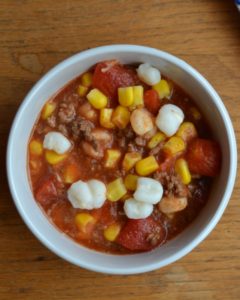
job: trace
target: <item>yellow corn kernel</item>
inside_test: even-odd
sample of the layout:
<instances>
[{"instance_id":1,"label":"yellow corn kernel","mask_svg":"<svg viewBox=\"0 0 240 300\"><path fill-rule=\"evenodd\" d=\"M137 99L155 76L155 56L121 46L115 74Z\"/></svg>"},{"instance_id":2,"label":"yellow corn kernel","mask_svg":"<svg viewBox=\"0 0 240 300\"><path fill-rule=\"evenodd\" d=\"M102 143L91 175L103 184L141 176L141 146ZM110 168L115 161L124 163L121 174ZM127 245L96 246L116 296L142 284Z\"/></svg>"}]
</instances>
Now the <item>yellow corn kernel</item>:
<instances>
[{"instance_id":1,"label":"yellow corn kernel","mask_svg":"<svg viewBox=\"0 0 240 300\"><path fill-rule=\"evenodd\" d=\"M201 114L197 109L196 107L191 107L190 110L190 112L195 120L200 120L201 118Z\"/></svg>"},{"instance_id":2,"label":"yellow corn kernel","mask_svg":"<svg viewBox=\"0 0 240 300\"><path fill-rule=\"evenodd\" d=\"M41 115L42 119L46 120L47 118L51 116L54 111L56 107L56 104L54 103L46 103L43 108Z\"/></svg>"},{"instance_id":3,"label":"yellow corn kernel","mask_svg":"<svg viewBox=\"0 0 240 300\"><path fill-rule=\"evenodd\" d=\"M77 89L77 93L78 93L80 97L84 97L86 94L88 90L88 87L81 85L79 85Z\"/></svg>"},{"instance_id":4,"label":"yellow corn kernel","mask_svg":"<svg viewBox=\"0 0 240 300\"><path fill-rule=\"evenodd\" d=\"M157 133L152 137L148 143L148 145L147 145L149 149L151 149L155 148L158 144L166 139L166 137L163 133L159 132Z\"/></svg>"},{"instance_id":5,"label":"yellow corn kernel","mask_svg":"<svg viewBox=\"0 0 240 300\"><path fill-rule=\"evenodd\" d=\"M125 170L128 171L132 168L133 168L136 163L140 160L141 160L142 157L140 153L136 152L129 152L131 153L126 153L123 160L122 165Z\"/></svg>"},{"instance_id":6,"label":"yellow corn kernel","mask_svg":"<svg viewBox=\"0 0 240 300\"><path fill-rule=\"evenodd\" d=\"M183 183L187 185L188 184L191 182L191 174L188 167L187 161L181 158L182 159L178 159L175 164L175 170L176 172L180 177Z\"/></svg>"},{"instance_id":7,"label":"yellow corn kernel","mask_svg":"<svg viewBox=\"0 0 240 300\"><path fill-rule=\"evenodd\" d=\"M130 113L127 108L122 106L118 106L113 112L112 119L112 121L118 128L123 129L127 126L130 120Z\"/></svg>"},{"instance_id":8,"label":"yellow corn kernel","mask_svg":"<svg viewBox=\"0 0 240 300\"><path fill-rule=\"evenodd\" d=\"M87 72L83 74L81 78L81 82L83 86L88 87L89 87L93 84L92 83L93 74L89 72Z\"/></svg>"},{"instance_id":9,"label":"yellow corn kernel","mask_svg":"<svg viewBox=\"0 0 240 300\"><path fill-rule=\"evenodd\" d=\"M46 150L45 154L45 158L48 163L54 165L62 161L66 158L66 154L61 155L51 150Z\"/></svg>"},{"instance_id":10,"label":"yellow corn kernel","mask_svg":"<svg viewBox=\"0 0 240 300\"><path fill-rule=\"evenodd\" d=\"M133 86L133 102L132 107L139 107L144 105L143 90L144 92L143 86L139 85L140 86Z\"/></svg>"},{"instance_id":11,"label":"yellow corn kernel","mask_svg":"<svg viewBox=\"0 0 240 300\"><path fill-rule=\"evenodd\" d=\"M111 225L107 227L104 231L104 235L105 239L112 242L113 241L115 241L121 229L120 225L118 224L111 224Z\"/></svg>"},{"instance_id":12,"label":"yellow corn kernel","mask_svg":"<svg viewBox=\"0 0 240 300\"><path fill-rule=\"evenodd\" d=\"M160 82L153 86L153 89L157 91L160 99L167 98L170 96L171 90L169 85L167 81L163 79L161 80L160 81Z\"/></svg>"},{"instance_id":13,"label":"yellow corn kernel","mask_svg":"<svg viewBox=\"0 0 240 300\"><path fill-rule=\"evenodd\" d=\"M119 88L118 89L118 98L120 105L125 106L123 107L128 107L132 105L133 103L133 88L131 87L121 87Z\"/></svg>"},{"instance_id":14,"label":"yellow corn kernel","mask_svg":"<svg viewBox=\"0 0 240 300\"><path fill-rule=\"evenodd\" d=\"M108 168L114 168L119 160L121 156L121 152L119 150L109 149L107 151L106 149L106 154L105 167Z\"/></svg>"},{"instance_id":15,"label":"yellow corn kernel","mask_svg":"<svg viewBox=\"0 0 240 300\"><path fill-rule=\"evenodd\" d=\"M86 230L86 226L90 224L94 224L96 220L95 219L91 214L87 213L78 213L75 217L75 223L80 230L84 231Z\"/></svg>"},{"instance_id":16,"label":"yellow corn kernel","mask_svg":"<svg viewBox=\"0 0 240 300\"><path fill-rule=\"evenodd\" d=\"M30 143L29 147L30 151L31 154L36 155L41 155L43 152L43 148L42 143L36 140L32 140Z\"/></svg>"},{"instance_id":17,"label":"yellow corn kernel","mask_svg":"<svg viewBox=\"0 0 240 300\"><path fill-rule=\"evenodd\" d=\"M104 108L100 110L100 118L99 120L100 124L102 127L110 129L115 127L115 126L111 120L113 112L113 109L108 108Z\"/></svg>"},{"instance_id":18,"label":"yellow corn kernel","mask_svg":"<svg viewBox=\"0 0 240 300\"><path fill-rule=\"evenodd\" d=\"M146 176L149 175L154 172L159 168L159 166L154 156L148 156L148 157L141 160L137 162L135 168L137 173L142 176Z\"/></svg>"},{"instance_id":19,"label":"yellow corn kernel","mask_svg":"<svg viewBox=\"0 0 240 300\"><path fill-rule=\"evenodd\" d=\"M118 178L108 184L107 187L107 198L109 201L113 201L113 202L117 201L123 197L127 192L126 188L123 182L122 178Z\"/></svg>"},{"instance_id":20,"label":"yellow corn kernel","mask_svg":"<svg viewBox=\"0 0 240 300\"><path fill-rule=\"evenodd\" d=\"M105 107L106 107L108 100L106 96L99 90L95 88L96 89L92 89L86 96L88 100L93 107L97 109L101 109Z\"/></svg>"},{"instance_id":21,"label":"yellow corn kernel","mask_svg":"<svg viewBox=\"0 0 240 300\"><path fill-rule=\"evenodd\" d=\"M187 142L192 139L192 138L197 137L197 131L193 123L189 122L183 122L180 126L176 134L176 136L180 137L181 138L186 142Z\"/></svg>"},{"instance_id":22,"label":"yellow corn kernel","mask_svg":"<svg viewBox=\"0 0 240 300\"><path fill-rule=\"evenodd\" d=\"M128 190L133 191L135 191L137 186L137 181L139 177L139 176L131 174L129 174L125 177L124 182L125 186Z\"/></svg>"},{"instance_id":23,"label":"yellow corn kernel","mask_svg":"<svg viewBox=\"0 0 240 300\"><path fill-rule=\"evenodd\" d=\"M185 143L182 138L174 136L173 136L164 144L163 149L165 152L171 155L174 155L185 150L186 146Z\"/></svg>"}]
</instances>

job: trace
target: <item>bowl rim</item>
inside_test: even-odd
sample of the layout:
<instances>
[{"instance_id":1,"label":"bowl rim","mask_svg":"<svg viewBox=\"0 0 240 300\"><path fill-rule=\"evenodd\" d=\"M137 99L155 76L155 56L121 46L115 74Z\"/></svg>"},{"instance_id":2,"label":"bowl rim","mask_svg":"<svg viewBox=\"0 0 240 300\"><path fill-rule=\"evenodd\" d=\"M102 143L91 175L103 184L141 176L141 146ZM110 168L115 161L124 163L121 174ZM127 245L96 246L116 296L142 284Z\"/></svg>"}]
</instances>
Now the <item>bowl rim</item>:
<instances>
[{"instance_id":1,"label":"bowl rim","mask_svg":"<svg viewBox=\"0 0 240 300\"><path fill-rule=\"evenodd\" d=\"M220 97L212 86L197 70L181 59L164 51L145 46L126 44L116 44L97 47L82 51L62 61L56 65L40 78L33 86L20 105L14 119L10 130L7 147L7 175L10 191L16 207L18 211L25 223L31 231L39 240L43 244L49 249L60 257L76 265L87 269L93 271L109 274L136 274L151 271L165 266L183 257L196 247L200 242L204 240L213 229L219 221L230 199L233 189L235 181L237 169L237 148L235 135L232 123L228 113ZM11 168L11 160L13 148L13 141L16 137L15 130L21 116L32 97L39 87L45 84L49 77L52 77L68 65L73 63L79 59L83 59L89 56L95 56L105 52L134 52L153 55L159 58L163 57L165 60L169 61L194 77L199 83L208 93L217 107L223 121L228 136L230 155L230 160L229 177L226 184L226 188L218 207L213 216L199 234L190 242L167 259L158 261L144 266L133 267L125 269L120 269L97 266L85 261L80 261L72 257L56 247L38 231L37 227L32 223L29 217L25 212L21 205L21 198L15 189L15 185L12 179Z\"/></svg>"}]
</instances>

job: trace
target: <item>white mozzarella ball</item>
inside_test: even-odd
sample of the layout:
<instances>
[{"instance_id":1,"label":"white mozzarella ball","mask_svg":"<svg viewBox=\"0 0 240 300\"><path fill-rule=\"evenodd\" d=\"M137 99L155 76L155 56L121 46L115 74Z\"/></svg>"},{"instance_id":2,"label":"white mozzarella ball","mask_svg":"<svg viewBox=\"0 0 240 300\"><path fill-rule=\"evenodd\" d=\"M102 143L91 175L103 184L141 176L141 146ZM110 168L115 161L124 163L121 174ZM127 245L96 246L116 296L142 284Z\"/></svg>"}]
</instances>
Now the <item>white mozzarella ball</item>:
<instances>
[{"instance_id":1,"label":"white mozzarella ball","mask_svg":"<svg viewBox=\"0 0 240 300\"><path fill-rule=\"evenodd\" d=\"M93 197L94 201L94 208L99 208L102 206L106 199L106 187L104 183L98 180L93 179L88 181L88 185Z\"/></svg>"},{"instance_id":2,"label":"white mozzarella ball","mask_svg":"<svg viewBox=\"0 0 240 300\"><path fill-rule=\"evenodd\" d=\"M44 148L47 149L52 150L59 154L63 154L68 151L71 147L71 142L62 134L61 133L52 131L52 132L47 133L44 138L43 145Z\"/></svg>"},{"instance_id":3,"label":"white mozzarella ball","mask_svg":"<svg viewBox=\"0 0 240 300\"><path fill-rule=\"evenodd\" d=\"M137 183L137 188L134 194L134 199L141 202L153 204L157 204L162 198L163 194L163 188L160 182L154 179L145 177L139 177Z\"/></svg>"},{"instance_id":4,"label":"white mozzarella ball","mask_svg":"<svg viewBox=\"0 0 240 300\"><path fill-rule=\"evenodd\" d=\"M156 120L156 124L159 129L169 137L175 134L177 131L181 123L183 122L184 118L184 114L182 110L177 106L172 104L167 104L163 106L162 106L157 116Z\"/></svg>"},{"instance_id":5,"label":"white mozzarella ball","mask_svg":"<svg viewBox=\"0 0 240 300\"><path fill-rule=\"evenodd\" d=\"M87 183L80 180L70 185L72 186L68 189L67 194L69 200L74 208L88 209L92 209L93 207L93 196L89 187Z\"/></svg>"},{"instance_id":6,"label":"white mozzarella ball","mask_svg":"<svg viewBox=\"0 0 240 300\"><path fill-rule=\"evenodd\" d=\"M153 210L153 205L148 203L139 202L132 198L128 198L124 203L124 211L127 217L131 219L141 219L146 218L152 214Z\"/></svg>"},{"instance_id":7,"label":"white mozzarella ball","mask_svg":"<svg viewBox=\"0 0 240 300\"><path fill-rule=\"evenodd\" d=\"M78 208L92 210L90 209L100 208L104 203L106 199L106 188L105 184L98 180L91 180L87 182L86 182L79 180L71 185L67 192L68 198L74 208Z\"/></svg>"},{"instance_id":8,"label":"white mozzarella ball","mask_svg":"<svg viewBox=\"0 0 240 300\"><path fill-rule=\"evenodd\" d=\"M145 64L140 64L137 70L138 77L145 83L151 86L152 86L158 83L161 79L161 75L159 70L153 67L149 64L147 63L143 63Z\"/></svg>"}]
</instances>

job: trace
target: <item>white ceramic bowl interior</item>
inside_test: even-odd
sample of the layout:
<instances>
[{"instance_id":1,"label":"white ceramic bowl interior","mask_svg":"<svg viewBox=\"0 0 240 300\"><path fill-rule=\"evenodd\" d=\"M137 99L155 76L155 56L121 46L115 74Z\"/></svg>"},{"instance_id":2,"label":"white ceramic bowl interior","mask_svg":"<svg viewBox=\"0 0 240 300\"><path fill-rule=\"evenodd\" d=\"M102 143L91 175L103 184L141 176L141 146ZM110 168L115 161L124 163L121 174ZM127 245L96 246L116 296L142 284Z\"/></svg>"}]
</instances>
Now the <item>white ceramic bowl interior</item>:
<instances>
[{"instance_id":1,"label":"white ceramic bowl interior","mask_svg":"<svg viewBox=\"0 0 240 300\"><path fill-rule=\"evenodd\" d=\"M96 48L82 52L73 56L59 64L47 73L32 89L22 103L15 118L10 134L7 155L7 167L9 184L14 201L21 216L30 229L41 242L59 256L76 265L95 271L114 274L134 274L157 269L175 261L188 253L202 241L210 232L219 220L230 198L235 179L237 160L235 136L229 116L219 96L210 84L194 69L183 61L167 53L152 48L130 45L114 45ZM132 255L113 255L101 253L88 249L79 245L58 230L51 224L35 201L30 188L27 172L27 145L33 126L42 107L49 98L72 79L101 60L117 59L123 63L148 62L161 70L161 72L176 82L188 93L193 97L204 113L217 139L221 145L223 157L221 173L215 181L209 201L194 222L178 236L164 245L150 252Z\"/></svg>"}]
</instances>

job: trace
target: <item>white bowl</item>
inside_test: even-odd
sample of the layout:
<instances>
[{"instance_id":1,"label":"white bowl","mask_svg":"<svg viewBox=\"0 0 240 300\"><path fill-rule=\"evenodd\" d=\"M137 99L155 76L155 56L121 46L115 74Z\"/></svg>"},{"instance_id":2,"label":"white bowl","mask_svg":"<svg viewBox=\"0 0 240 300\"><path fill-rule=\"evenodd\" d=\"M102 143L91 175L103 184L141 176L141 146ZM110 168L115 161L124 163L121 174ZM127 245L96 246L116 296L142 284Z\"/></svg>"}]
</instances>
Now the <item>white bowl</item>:
<instances>
[{"instance_id":1,"label":"white bowl","mask_svg":"<svg viewBox=\"0 0 240 300\"><path fill-rule=\"evenodd\" d=\"M42 243L59 256L76 265L99 272L114 274L135 274L153 270L167 265L177 260L187 254L203 240L211 231L220 219L229 200L233 189L236 174L237 156L235 136L230 118L218 94L202 75L185 62L167 53L151 48L132 45L114 45L105 46L84 51L67 59L52 69L39 81L34 86L21 104L14 121L9 138L7 154L7 166L9 186L18 211L29 228ZM68 82L98 62L104 60L113 59L114 57L124 63L147 62L160 69L162 73L176 82L188 93L192 96L204 113L215 135L216 139L220 142L222 150L222 166L221 173L216 179L208 202L199 215L191 225L175 238L164 245L150 252L131 255L114 255L97 252L81 246L56 229L49 221L34 199L30 188L27 170L27 145L33 126L40 111L45 102L56 92Z\"/></svg>"}]
</instances>

